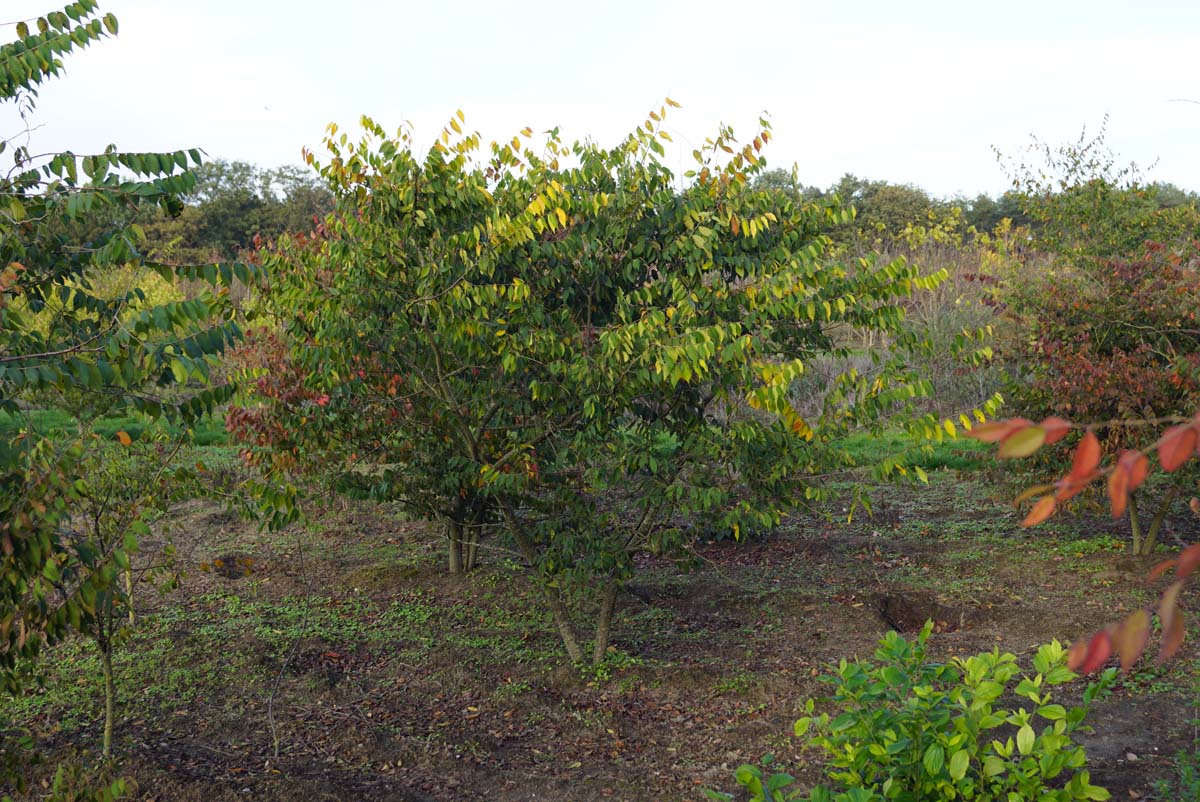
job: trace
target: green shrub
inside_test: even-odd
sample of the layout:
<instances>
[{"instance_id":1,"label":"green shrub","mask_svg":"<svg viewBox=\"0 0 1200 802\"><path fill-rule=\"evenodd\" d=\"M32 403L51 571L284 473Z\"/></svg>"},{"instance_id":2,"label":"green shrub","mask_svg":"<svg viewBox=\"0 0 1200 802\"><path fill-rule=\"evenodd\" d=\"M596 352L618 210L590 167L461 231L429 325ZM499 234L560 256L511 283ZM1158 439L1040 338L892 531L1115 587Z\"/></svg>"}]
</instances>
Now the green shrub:
<instances>
[{"instance_id":1,"label":"green shrub","mask_svg":"<svg viewBox=\"0 0 1200 802\"><path fill-rule=\"evenodd\" d=\"M1112 669L1085 691L1082 706L1069 709L1051 702L1050 687L1070 681L1077 676L1065 667L1066 650L1056 641L1039 649L1033 661L1034 675L1021 677L1012 694L1033 708L1004 709L996 706L1020 671L1015 656L998 650L941 664L925 660L925 643L933 628L930 622L912 644L891 631L874 654L878 664L842 661L829 681L836 686L831 700L841 712L813 716L814 701L806 702L807 715L796 722L796 736L812 733L808 743L825 751L832 788L818 787L807 797L790 788L794 779L781 772L768 777L756 766L741 766L734 776L755 802L794 800L817 802L850 802L951 800L1064 802L1068 800L1107 800L1109 791L1090 784L1084 749L1072 741L1071 734L1080 728L1090 702L1116 675ZM725 800L733 797L709 792L712 799Z\"/></svg>"}]
</instances>

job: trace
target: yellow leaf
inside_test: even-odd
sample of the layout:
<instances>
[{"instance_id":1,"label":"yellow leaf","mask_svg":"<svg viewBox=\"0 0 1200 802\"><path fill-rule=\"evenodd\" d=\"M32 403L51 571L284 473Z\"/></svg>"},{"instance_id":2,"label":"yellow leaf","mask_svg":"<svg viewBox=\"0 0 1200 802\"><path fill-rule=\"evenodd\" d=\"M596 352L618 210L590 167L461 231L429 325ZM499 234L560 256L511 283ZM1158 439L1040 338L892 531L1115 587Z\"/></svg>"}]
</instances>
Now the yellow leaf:
<instances>
[{"instance_id":1,"label":"yellow leaf","mask_svg":"<svg viewBox=\"0 0 1200 802\"><path fill-rule=\"evenodd\" d=\"M556 207L555 212L559 220L560 224L565 226L567 223L567 216L565 211L560 207Z\"/></svg>"},{"instance_id":2,"label":"yellow leaf","mask_svg":"<svg viewBox=\"0 0 1200 802\"><path fill-rule=\"evenodd\" d=\"M122 430L116 433L116 437L121 444L126 447L131 446L132 440L129 434Z\"/></svg>"}]
</instances>

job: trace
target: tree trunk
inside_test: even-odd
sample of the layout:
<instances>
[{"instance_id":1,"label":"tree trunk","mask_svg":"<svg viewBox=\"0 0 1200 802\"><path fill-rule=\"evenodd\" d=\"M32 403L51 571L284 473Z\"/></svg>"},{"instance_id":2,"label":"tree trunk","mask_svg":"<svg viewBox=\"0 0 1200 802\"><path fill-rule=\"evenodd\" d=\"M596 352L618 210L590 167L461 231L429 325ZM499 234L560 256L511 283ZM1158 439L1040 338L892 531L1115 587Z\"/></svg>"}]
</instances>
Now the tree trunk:
<instances>
[{"instance_id":1,"label":"tree trunk","mask_svg":"<svg viewBox=\"0 0 1200 802\"><path fill-rule=\"evenodd\" d=\"M465 569L468 573L476 569L478 552L479 528L480 524L476 524L472 529L466 543L466 551L464 559Z\"/></svg>"},{"instance_id":2,"label":"tree trunk","mask_svg":"<svg viewBox=\"0 0 1200 802\"><path fill-rule=\"evenodd\" d=\"M1135 494L1131 493L1129 497L1128 506L1128 513L1130 522L1132 539L1131 542L1131 554L1136 556L1143 555L1142 544L1143 538L1138 511L1137 498Z\"/></svg>"},{"instance_id":3,"label":"tree trunk","mask_svg":"<svg viewBox=\"0 0 1200 802\"><path fill-rule=\"evenodd\" d=\"M600 602L592 658L593 664L599 665L605 658L610 637L611 625L619 584L616 578L612 577L607 582Z\"/></svg>"},{"instance_id":4,"label":"tree trunk","mask_svg":"<svg viewBox=\"0 0 1200 802\"><path fill-rule=\"evenodd\" d=\"M1171 488L1164 497L1162 502L1157 510L1143 541L1142 546L1144 555L1152 555L1157 545L1159 532L1169 513L1172 504L1178 492L1178 488Z\"/></svg>"},{"instance_id":5,"label":"tree trunk","mask_svg":"<svg viewBox=\"0 0 1200 802\"><path fill-rule=\"evenodd\" d=\"M1170 510L1171 505L1178 494L1178 488L1171 488L1166 494L1154 515L1147 530L1143 532L1138 512L1135 495L1131 494L1129 500L1129 514L1133 538L1132 543L1132 553L1137 556L1147 556L1153 554L1157 545L1159 532Z\"/></svg>"},{"instance_id":6,"label":"tree trunk","mask_svg":"<svg viewBox=\"0 0 1200 802\"><path fill-rule=\"evenodd\" d=\"M128 622L131 627L135 625L135 613L133 604L134 592L134 585L133 581L132 568L128 568L125 572L126 600L128 611Z\"/></svg>"},{"instance_id":7,"label":"tree trunk","mask_svg":"<svg viewBox=\"0 0 1200 802\"><path fill-rule=\"evenodd\" d=\"M448 521L446 525L446 534L448 542L448 570L451 575L461 574L463 569L462 536L462 525L456 521Z\"/></svg>"},{"instance_id":8,"label":"tree trunk","mask_svg":"<svg viewBox=\"0 0 1200 802\"><path fill-rule=\"evenodd\" d=\"M583 651L563 601L555 588L549 586L540 580L538 584L571 663L579 663L583 661ZM510 507L502 505L501 509L510 532L529 568L535 571L537 565L536 554L531 543L521 527Z\"/></svg>"},{"instance_id":9,"label":"tree trunk","mask_svg":"<svg viewBox=\"0 0 1200 802\"><path fill-rule=\"evenodd\" d=\"M111 750L115 711L115 687L112 662L112 641L102 636L97 642L101 655L102 670L104 682L105 709L103 734L102 739L102 751L105 758L111 757Z\"/></svg>"}]
</instances>

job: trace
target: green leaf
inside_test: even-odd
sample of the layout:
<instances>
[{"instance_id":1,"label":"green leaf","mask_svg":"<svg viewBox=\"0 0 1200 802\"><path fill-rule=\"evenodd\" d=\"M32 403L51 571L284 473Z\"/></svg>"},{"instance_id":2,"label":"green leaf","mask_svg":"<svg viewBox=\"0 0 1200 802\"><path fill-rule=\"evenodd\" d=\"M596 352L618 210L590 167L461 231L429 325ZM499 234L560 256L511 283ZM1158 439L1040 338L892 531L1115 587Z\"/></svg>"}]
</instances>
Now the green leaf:
<instances>
[{"instance_id":1,"label":"green leaf","mask_svg":"<svg viewBox=\"0 0 1200 802\"><path fill-rule=\"evenodd\" d=\"M1023 428L1005 438L1001 443L998 456L1002 458L1021 458L1029 456L1036 452L1044 444L1046 437L1046 430L1039 426L1031 425Z\"/></svg>"},{"instance_id":2,"label":"green leaf","mask_svg":"<svg viewBox=\"0 0 1200 802\"><path fill-rule=\"evenodd\" d=\"M1066 711L1065 707L1059 704L1050 704L1038 708L1036 713L1049 720L1058 720L1066 717Z\"/></svg>"},{"instance_id":3,"label":"green leaf","mask_svg":"<svg viewBox=\"0 0 1200 802\"><path fill-rule=\"evenodd\" d=\"M1035 732L1029 724L1024 724L1018 731L1016 740L1018 752L1023 755L1028 755L1033 748L1036 738Z\"/></svg>"},{"instance_id":4,"label":"green leaf","mask_svg":"<svg viewBox=\"0 0 1200 802\"><path fill-rule=\"evenodd\" d=\"M945 757L943 748L940 744L934 743L929 746L926 750L923 757L923 764L927 772L931 775L938 775L944 766Z\"/></svg>"},{"instance_id":5,"label":"green leaf","mask_svg":"<svg viewBox=\"0 0 1200 802\"><path fill-rule=\"evenodd\" d=\"M970 755L966 749L960 749L953 754L949 762L949 773L952 779L956 780L960 780L964 777L969 766L970 759Z\"/></svg>"}]
</instances>

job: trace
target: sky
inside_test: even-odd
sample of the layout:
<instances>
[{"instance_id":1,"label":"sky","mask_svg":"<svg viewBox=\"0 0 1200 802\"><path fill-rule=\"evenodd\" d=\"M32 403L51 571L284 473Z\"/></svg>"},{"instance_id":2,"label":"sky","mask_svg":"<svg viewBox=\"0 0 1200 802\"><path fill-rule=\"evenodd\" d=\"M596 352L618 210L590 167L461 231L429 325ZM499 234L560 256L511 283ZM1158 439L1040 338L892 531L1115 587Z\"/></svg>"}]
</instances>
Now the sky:
<instances>
[{"instance_id":1,"label":"sky","mask_svg":"<svg viewBox=\"0 0 1200 802\"><path fill-rule=\"evenodd\" d=\"M201 147L210 157L248 161L264 167L300 163L302 146L319 151L327 122L353 130L364 113L391 131L408 121L425 147L458 108L485 140L506 139L526 125L540 132L558 125L564 137L615 144L669 96L683 107L668 110L667 129L677 142L665 159L672 169L689 170L692 150L727 122L743 142L754 138L759 117L768 113L775 139L764 152L771 167L797 168L801 182L826 188L844 174L918 185L939 197L1001 192L1009 185L994 151L1017 156L1033 137L1057 145L1097 132L1108 115L1106 142L1122 162L1139 164L1147 177L1200 191L1200 69L1200 3L1015 0L1002 3L847 0L773 2L539 1L392 2L281 0L101 0L101 10L118 16L120 35L67 58L65 77L42 88L31 135L34 150L94 151L112 142L127 151ZM0 2L0 23L35 16L56 7L51 0ZM8 137L23 127L11 104L0 110L0 135ZM0 35L16 38L8 24Z\"/></svg>"}]
</instances>

